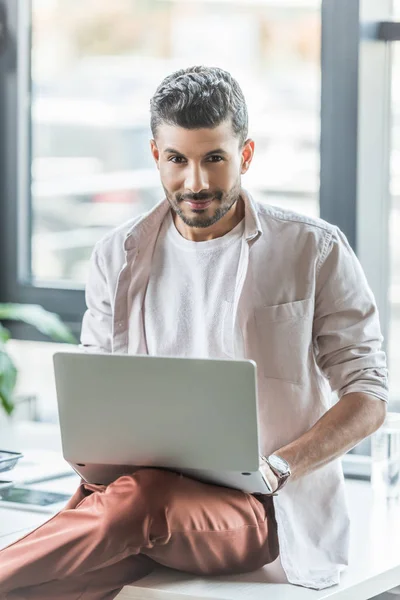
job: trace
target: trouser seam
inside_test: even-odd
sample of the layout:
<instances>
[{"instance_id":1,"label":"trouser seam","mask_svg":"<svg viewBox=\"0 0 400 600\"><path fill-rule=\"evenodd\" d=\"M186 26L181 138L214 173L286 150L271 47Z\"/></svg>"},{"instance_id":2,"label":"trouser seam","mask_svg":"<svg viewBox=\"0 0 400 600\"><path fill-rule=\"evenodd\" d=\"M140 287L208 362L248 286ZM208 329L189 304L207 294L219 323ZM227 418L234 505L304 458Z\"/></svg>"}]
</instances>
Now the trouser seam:
<instances>
[{"instance_id":1,"label":"trouser seam","mask_svg":"<svg viewBox=\"0 0 400 600\"><path fill-rule=\"evenodd\" d=\"M260 529L263 525L267 525L266 521L262 523L258 523L255 525L244 525L236 528L228 529L204 529L200 530L196 529L171 530L171 534L180 533L217 533L221 534L222 533L226 533L238 531L246 529Z\"/></svg>"}]
</instances>

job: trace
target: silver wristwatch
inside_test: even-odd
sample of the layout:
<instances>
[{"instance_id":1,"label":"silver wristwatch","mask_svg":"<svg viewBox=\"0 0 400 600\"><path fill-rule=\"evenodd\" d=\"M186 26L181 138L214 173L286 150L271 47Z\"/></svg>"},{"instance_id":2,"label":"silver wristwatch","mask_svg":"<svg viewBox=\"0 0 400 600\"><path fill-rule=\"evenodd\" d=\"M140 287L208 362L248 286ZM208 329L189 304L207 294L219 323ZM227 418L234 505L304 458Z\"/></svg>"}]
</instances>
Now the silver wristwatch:
<instances>
[{"instance_id":1,"label":"silver wristwatch","mask_svg":"<svg viewBox=\"0 0 400 600\"><path fill-rule=\"evenodd\" d=\"M276 494L279 490L283 488L289 478L291 474L291 470L289 465L287 461L281 457L275 454L271 454L270 456L266 457L262 456L263 461L266 462L272 471L276 476L278 480L278 488L272 493Z\"/></svg>"}]
</instances>

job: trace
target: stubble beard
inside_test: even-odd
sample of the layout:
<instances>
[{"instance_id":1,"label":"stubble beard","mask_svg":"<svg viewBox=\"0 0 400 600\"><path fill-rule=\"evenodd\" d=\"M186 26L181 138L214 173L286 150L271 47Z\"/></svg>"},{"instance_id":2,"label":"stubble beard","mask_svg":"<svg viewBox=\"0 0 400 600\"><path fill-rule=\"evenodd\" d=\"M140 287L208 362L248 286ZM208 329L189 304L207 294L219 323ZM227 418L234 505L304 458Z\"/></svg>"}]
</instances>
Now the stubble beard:
<instances>
[{"instance_id":1,"label":"stubble beard","mask_svg":"<svg viewBox=\"0 0 400 600\"><path fill-rule=\"evenodd\" d=\"M199 214L190 219L181 208L182 201L182 194L178 194L174 195L169 193L164 186L165 195L172 209L182 220L188 227L204 228L208 228L223 218L240 198L241 184L239 180L226 194L220 191L215 193L213 201L215 200L220 203L211 217L205 215ZM185 200L192 199L203 199L201 194L191 196L185 195Z\"/></svg>"}]
</instances>

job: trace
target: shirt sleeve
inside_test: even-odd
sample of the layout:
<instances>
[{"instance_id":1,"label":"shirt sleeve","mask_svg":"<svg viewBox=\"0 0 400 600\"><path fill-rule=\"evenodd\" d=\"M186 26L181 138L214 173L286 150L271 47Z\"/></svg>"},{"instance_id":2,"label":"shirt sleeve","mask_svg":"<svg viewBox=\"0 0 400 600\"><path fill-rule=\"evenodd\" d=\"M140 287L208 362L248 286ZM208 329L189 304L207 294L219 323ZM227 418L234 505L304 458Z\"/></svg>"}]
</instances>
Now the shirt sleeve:
<instances>
[{"instance_id":1,"label":"shirt sleeve","mask_svg":"<svg viewBox=\"0 0 400 600\"><path fill-rule=\"evenodd\" d=\"M317 364L329 381L332 391L337 392L340 399L344 394L354 392L364 392L383 401L388 402L388 378L385 354L382 349L382 337L377 306L361 265L343 233L337 227L332 232L328 233L317 274L313 335Z\"/></svg>"},{"instance_id":2,"label":"shirt sleeve","mask_svg":"<svg viewBox=\"0 0 400 600\"><path fill-rule=\"evenodd\" d=\"M85 292L85 296L87 309L83 317L81 333L81 338L80 349L86 352L112 353L112 307L110 293L108 286L98 245L96 245L92 253L89 265L89 269Z\"/></svg>"}]
</instances>

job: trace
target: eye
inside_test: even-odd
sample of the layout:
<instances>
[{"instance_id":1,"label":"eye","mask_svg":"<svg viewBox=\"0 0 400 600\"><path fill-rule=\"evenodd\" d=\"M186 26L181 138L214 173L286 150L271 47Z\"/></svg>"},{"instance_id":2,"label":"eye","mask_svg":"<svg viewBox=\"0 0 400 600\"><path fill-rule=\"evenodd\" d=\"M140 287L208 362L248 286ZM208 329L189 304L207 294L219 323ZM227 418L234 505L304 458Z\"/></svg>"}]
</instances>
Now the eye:
<instances>
[{"instance_id":1,"label":"eye","mask_svg":"<svg viewBox=\"0 0 400 600\"><path fill-rule=\"evenodd\" d=\"M168 159L171 162L175 164L183 164L183 163L185 159L183 157L179 156L173 156Z\"/></svg>"},{"instance_id":2,"label":"eye","mask_svg":"<svg viewBox=\"0 0 400 600\"><path fill-rule=\"evenodd\" d=\"M210 162L216 163L220 162L224 160L222 156L218 155L213 155L209 157Z\"/></svg>"}]
</instances>

